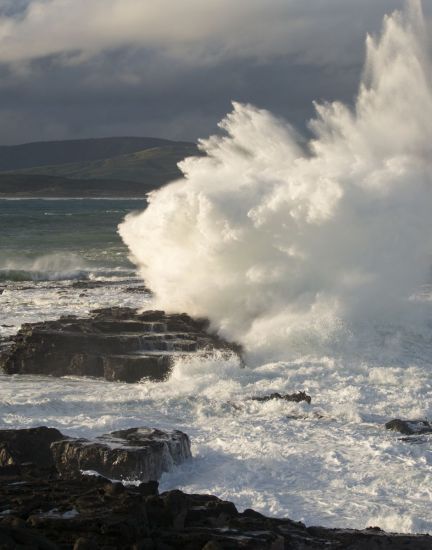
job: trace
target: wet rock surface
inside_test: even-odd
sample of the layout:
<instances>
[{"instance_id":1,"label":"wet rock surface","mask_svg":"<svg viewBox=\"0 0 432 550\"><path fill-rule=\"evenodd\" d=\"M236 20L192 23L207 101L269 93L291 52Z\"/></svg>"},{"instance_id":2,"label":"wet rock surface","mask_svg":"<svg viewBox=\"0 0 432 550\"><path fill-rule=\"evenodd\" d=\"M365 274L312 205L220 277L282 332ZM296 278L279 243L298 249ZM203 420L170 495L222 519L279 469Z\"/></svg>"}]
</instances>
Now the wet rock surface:
<instances>
[{"instance_id":1,"label":"wet rock surface","mask_svg":"<svg viewBox=\"0 0 432 550\"><path fill-rule=\"evenodd\" d=\"M108 433L92 440L66 437L56 429L41 427L28 429L0 430L0 466L4 473L30 471L39 477L49 474L59 475L64 478L79 478L82 471L91 471L112 479L144 482L159 479L163 473L191 458L190 440L186 434L177 430L168 432L145 427L135 428Z\"/></svg>"},{"instance_id":2,"label":"wet rock surface","mask_svg":"<svg viewBox=\"0 0 432 550\"><path fill-rule=\"evenodd\" d=\"M18 334L12 338L12 344L0 354L0 366L6 374L38 374L58 376L68 375L101 377L111 381L119 381L133 383L145 378L161 382L170 374L173 357L195 353L207 353L216 349L241 354L240 348L208 333L208 321L193 319L185 314L167 314L162 311L149 311L141 313L129 308L107 308L93 311L89 318L63 317L58 320L23 325Z\"/></svg>"},{"instance_id":3,"label":"wet rock surface","mask_svg":"<svg viewBox=\"0 0 432 550\"><path fill-rule=\"evenodd\" d=\"M395 419L385 424L386 429L398 432L404 435L415 435L432 434L432 425L428 421L422 420L407 420Z\"/></svg>"},{"instance_id":4,"label":"wet rock surface","mask_svg":"<svg viewBox=\"0 0 432 550\"><path fill-rule=\"evenodd\" d=\"M0 337L0 363L2 354L7 354L12 345L12 342L11 337ZM2 325L2 328L11 328L10 326L6 325Z\"/></svg>"},{"instance_id":5,"label":"wet rock surface","mask_svg":"<svg viewBox=\"0 0 432 550\"><path fill-rule=\"evenodd\" d=\"M144 428L132 428L132 429L113 432L90 441L83 439L64 439L51 444L51 450L56 470L64 477L79 477L82 471L95 471L104 476L112 479L133 481L134 480L147 481L160 479L162 473L170 471L174 466L180 464L191 457L190 442L188 436L180 431L164 432L156 429Z\"/></svg>"},{"instance_id":6,"label":"wet rock surface","mask_svg":"<svg viewBox=\"0 0 432 550\"><path fill-rule=\"evenodd\" d=\"M311 397L304 392L296 392L298 393L288 394L273 393L268 395L262 396L257 396L252 398L252 400L260 402L267 402L273 400L282 400L290 402L294 402L298 403L303 401L310 404L312 400Z\"/></svg>"},{"instance_id":7,"label":"wet rock surface","mask_svg":"<svg viewBox=\"0 0 432 550\"><path fill-rule=\"evenodd\" d=\"M55 442L64 439L63 434L56 429L44 427L33 428L16 430L0 430L0 467L8 467L19 468L22 464L31 463L36 467L42 469L51 468L54 464L50 446Z\"/></svg>"},{"instance_id":8,"label":"wet rock surface","mask_svg":"<svg viewBox=\"0 0 432 550\"><path fill-rule=\"evenodd\" d=\"M48 550L55 549L73 550L96 549L191 550L303 550L325 548L332 550L372 550L401 549L424 550L432 548L432 539L427 536L389 535L375 528L363 531L333 530L316 527L307 528L302 524L286 519L271 519L251 510L240 513L233 504L208 495L189 495L177 490L159 494L157 483L144 483L138 486L126 487L119 483L113 483L101 477L82 476L72 480L52 476L39 479L26 474L16 475L4 474L0 468L0 547L5 550L20 548Z\"/></svg>"}]
</instances>

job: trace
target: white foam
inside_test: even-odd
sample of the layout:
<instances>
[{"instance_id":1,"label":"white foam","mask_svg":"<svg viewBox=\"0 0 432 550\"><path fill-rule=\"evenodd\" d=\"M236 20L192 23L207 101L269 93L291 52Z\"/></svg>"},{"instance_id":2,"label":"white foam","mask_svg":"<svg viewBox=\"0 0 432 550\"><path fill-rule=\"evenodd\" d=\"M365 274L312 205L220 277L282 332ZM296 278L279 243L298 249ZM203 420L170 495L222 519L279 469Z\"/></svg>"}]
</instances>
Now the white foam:
<instances>
[{"instance_id":1,"label":"white foam","mask_svg":"<svg viewBox=\"0 0 432 550\"><path fill-rule=\"evenodd\" d=\"M325 358L305 359L293 363L277 362L254 368L240 368L238 361L216 354L206 360L202 358L178 360L171 378L162 383L115 384L99 380L72 378L59 379L27 376L0 377L0 427L54 426L69 435L90 437L118 429L143 426L183 430L191 436L194 459L163 476L161 490L179 487L190 492L212 493L235 502L240 509L251 507L265 513L328 526L364 528L373 525L392 530L432 532L432 523L429 512L432 493L426 480L432 475L432 458L429 439L417 444L401 441L396 433L384 430L384 422L396 416L411 418L431 418L432 379L429 367L419 366L394 372L387 383L385 378L371 381L368 364L345 364ZM289 393L303 389L313 397L312 405L275 401L260 403L249 398L274 392Z\"/></svg>"},{"instance_id":2,"label":"white foam","mask_svg":"<svg viewBox=\"0 0 432 550\"><path fill-rule=\"evenodd\" d=\"M117 276L112 273L110 277L100 276L91 277L93 281L99 281L107 283L100 286L84 288L74 287L71 280L27 282L19 283L7 283L6 288L0 296L0 337L15 334L23 323L27 323L58 319L61 315L68 315L87 316L92 309L115 306L136 307L137 295L132 292L127 292L127 289L141 284L136 278L130 277L125 281L124 276L121 272ZM140 304L150 303L150 296L144 293L140 299Z\"/></svg>"},{"instance_id":3,"label":"white foam","mask_svg":"<svg viewBox=\"0 0 432 550\"><path fill-rule=\"evenodd\" d=\"M397 360L402 355L407 331L419 332L431 314L430 304L410 299L413 292L430 278L430 261L432 246L432 117L431 66L420 1L412 0L403 14L398 12L386 18L380 39L367 39L367 60L354 109L338 102L316 106L317 116L310 124L314 137L306 146L287 123L264 110L238 103L219 125L226 135L213 136L199 143L206 156L190 158L180 163L184 178L151 194L147 211L129 215L119 229L149 287L155 292L158 307L209 317L217 330L244 344L251 360L257 362L300 357L308 353L349 355L384 351ZM391 326L389 336L379 330Z\"/></svg>"}]
</instances>

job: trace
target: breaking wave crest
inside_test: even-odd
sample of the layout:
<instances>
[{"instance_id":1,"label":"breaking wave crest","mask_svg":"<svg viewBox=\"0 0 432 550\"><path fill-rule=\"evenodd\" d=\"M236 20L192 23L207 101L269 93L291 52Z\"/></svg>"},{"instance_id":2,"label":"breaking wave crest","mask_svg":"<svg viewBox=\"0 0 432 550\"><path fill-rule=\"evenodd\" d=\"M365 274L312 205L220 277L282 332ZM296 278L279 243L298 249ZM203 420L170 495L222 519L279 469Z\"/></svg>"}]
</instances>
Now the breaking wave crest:
<instances>
[{"instance_id":1,"label":"breaking wave crest","mask_svg":"<svg viewBox=\"0 0 432 550\"><path fill-rule=\"evenodd\" d=\"M411 0L404 11L386 16L380 38L367 37L365 69L353 109L339 102L316 104L316 118L309 123L314 137L306 145L291 126L265 110L234 102L232 112L219 124L224 133L200 141L199 146L206 156L189 158L180 163L184 178L151 194L149 207L141 214L128 215L118 229L148 286L154 291L158 307L207 316L220 333L243 343L252 357L269 360L305 354L324 353L329 349L365 350L363 336L378 347L401 348L399 335L416 332L420 341L431 336L426 320L430 314L429 304L412 296L430 277L432 242L432 112L431 63L420 0Z\"/></svg>"},{"instance_id":2,"label":"breaking wave crest","mask_svg":"<svg viewBox=\"0 0 432 550\"><path fill-rule=\"evenodd\" d=\"M90 270L83 260L74 254L61 253L51 254L41 256L35 259L24 259L8 260L0 264L0 281L59 281L81 279L85 279L89 278Z\"/></svg>"}]
</instances>

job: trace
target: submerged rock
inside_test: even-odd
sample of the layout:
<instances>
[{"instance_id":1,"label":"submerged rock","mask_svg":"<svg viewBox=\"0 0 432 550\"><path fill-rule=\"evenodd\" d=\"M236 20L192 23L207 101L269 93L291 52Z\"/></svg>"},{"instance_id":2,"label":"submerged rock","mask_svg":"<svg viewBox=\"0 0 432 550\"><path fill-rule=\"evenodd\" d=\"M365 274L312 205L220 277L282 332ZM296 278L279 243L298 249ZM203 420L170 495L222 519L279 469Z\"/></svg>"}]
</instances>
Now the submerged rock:
<instances>
[{"instance_id":1,"label":"submerged rock","mask_svg":"<svg viewBox=\"0 0 432 550\"><path fill-rule=\"evenodd\" d=\"M52 549L95 549L100 548L160 550L313 550L324 548L331 550L349 549L356 550L428 550L432 548L432 538L421 535L390 535L378 529L360 531L311 527L286 519L268 518L252 510L239 513L234 504L209 495L189 495L177 490L159 494L157 484L151 483L125 487L102 478L82 476L75 479L32 479L21 475L0 479L0 547L6 550L19 548Z\"/></svg>"},{"instance_id":2,"label":"submerged rock","mask_svg":"<svg viewBox=\"0 0 432 550\"><path fill-rule=\"evenodd\" d=\"M0 475L6 475L12 472L32 471L34 475L49 475L58 474L65 478L81 477L81 471L91 471L112 479L135 481L157 481L163 473L191 458L190 440L186 434L177 430L168 432L145 427L135 428L113 432L99 437L93 440L72 438L65 436L56 429L41 427L29 429L5 430L0 431Z\"/></svg>"},{"instance_id":3,"label":"submerged rock","mask_svg":"<svg viewBox=\"0 0 432 550\"><path fill-rule=\"evenodd\" d=\"M290 402L300 402L304 401L310 404L311 402L311 397L304 392L299 392L292 394L285 394L273 393L269 395L263 396L254 397L251 399L260 402L266 402L272 400L284 400Z\"/></svg>"},{"instance_id":4,"label":"submerged rock","mask_svg":"<svg viewBox=\"0 0 432 550\"><path fill-rule=\"evenodd\" d=\"M171 370L173 357L184 356L194 353L205 353L217 349L232 353L241 354L240 347L227 342L207 332L208 324L207 320L196 320L185 314L167 314L162 311L149 311L141 313L129 308L107 308L93 311L89 318L63 317L58 320L24 325L13 339L13 344L0 355L0 366L6 374L40 374L58 376L68 375L102 377L110 381L137 382L145 377L158 382L166 379Z\"/></svg>"},{"instance_id":5,"label":"submerged rock","mask_svg":"<svg viewBox=\"0 0 432 550\"><path fill-rule=\"evenodd\" d=\"M151 294L151 290L145 286L141 285L142 286L134 286L126 288L124 291L128 293Z\"/></svg>"},{"instance_id":6,"label":"submerged rock","mask_svg":"<svg viewBox=\"0 0 432 550\"><path fill-rule=\"evenodd\" d=\"M404 435L419 435L428 434L432 433L432 425L428 421L422 420L407 420L395 419L385 424L386 429L389 430L396 431Z\"/></svg>"}]
</instances>

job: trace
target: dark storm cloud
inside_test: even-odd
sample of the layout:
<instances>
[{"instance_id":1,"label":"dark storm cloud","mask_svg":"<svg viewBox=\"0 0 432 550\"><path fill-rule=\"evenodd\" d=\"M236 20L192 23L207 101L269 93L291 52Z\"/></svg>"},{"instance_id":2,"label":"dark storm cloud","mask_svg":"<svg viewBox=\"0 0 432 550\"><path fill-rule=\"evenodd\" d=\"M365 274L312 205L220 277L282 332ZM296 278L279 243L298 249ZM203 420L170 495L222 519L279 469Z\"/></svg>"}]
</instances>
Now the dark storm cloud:
<instances>
[{"instance_id":1,"label":"dark storm cloud","mask_svg":"<svg viewBox=\"0 0 432 550\"><path fill-rule=\"evenodd\" d=\"M17 16L20 14L22 14L31 2L31 0L1 0L0 5L0 17L5 16L9 17L10 16Z\"/></svg>"},{"instance_id":2,"label":"dark storm cloud","mask_svg":"<svg viewBox=\"0 0 432 550\"><path fill-rule=\"evenodd\" d=\"M113 135L146 135L194 139L215 130L216 123L230 108L230 100L251 102L287 117L298 126L312 114L312 99L341 99L349 102L355 92L363 60L365 33L379 31L383 14L401 7L402 1L378 0L323 0L319 2L300 0L184 0L180 3L169 0L85 0L0 1L0 142L7 143L44 139Z\"/></svg>"}]
</instances>

